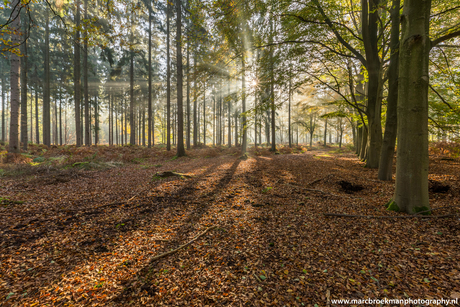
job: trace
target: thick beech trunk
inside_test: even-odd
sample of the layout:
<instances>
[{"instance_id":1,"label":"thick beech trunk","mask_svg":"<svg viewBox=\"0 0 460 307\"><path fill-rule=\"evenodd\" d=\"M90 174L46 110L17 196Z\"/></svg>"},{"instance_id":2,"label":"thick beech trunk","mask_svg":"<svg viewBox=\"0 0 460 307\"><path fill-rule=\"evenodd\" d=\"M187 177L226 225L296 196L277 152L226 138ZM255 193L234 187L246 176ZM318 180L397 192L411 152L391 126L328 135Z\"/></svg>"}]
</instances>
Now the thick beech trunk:
<instances>
[{"instance_id":1,"label":"thick beech trunk","mask_svg":"<svg viewBox=\"0 0 460 307\"><path fill-rule=\"evenodd\" d=\"M380 158L378 175L378 179L383 180L391 180L392 176L393 162L396 138L397 130L397 115L398 93L399 46L400 22L400 0L392 0L391 17L392 23L390 45L391 51L389 71L389 88L387 102L387 109L386 116L385 131Z\"/></svg>"},{"instance_id":2,"label":"thick beech trunk","mask_svg":"<svg viewBox=\"0 0 460 307\"><path fill-rule=\"evenodd\" d=\"M429 69L429 54L431 46L429 35L429 28L431 4L431 0L406 0L401 18L402 24L402 36L400 48L400 55L398 97L398 130L397 137L398 141L397 156L396 185L392 208L398 210L409 213L413 213L418 211L429 210L428 183L428 103Z\"/></svg>"}]
</instances>

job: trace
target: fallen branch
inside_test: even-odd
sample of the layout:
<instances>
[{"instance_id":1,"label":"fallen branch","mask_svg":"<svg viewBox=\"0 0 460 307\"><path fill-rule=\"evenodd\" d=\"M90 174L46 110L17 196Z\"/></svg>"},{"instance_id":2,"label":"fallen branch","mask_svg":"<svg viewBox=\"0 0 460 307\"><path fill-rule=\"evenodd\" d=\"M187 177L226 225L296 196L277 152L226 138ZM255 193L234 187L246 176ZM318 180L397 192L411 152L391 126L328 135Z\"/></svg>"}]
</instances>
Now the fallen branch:
<instances>
[{"instance_id":1,"label":"fallen branch","mask_svg":"<svg viewBox=\"0 0 460 307\"><path fill-rule=\"evenodd\" d=\"M444 207L440 207L427 210L418 212L413 215L417 215L430 212L436 210L448 208L456 208L460 207L460 206L442 206Z\"/></svg>"},{"instance_id":2,"label":"fallen branch","mask_svg":"<svg viewBox=\"0 0 460 307\"><path fill-rule=\"evenodd\" d=\"M163 178L165 178L173 176L188 178L192 178L192 176L190 175L170 171L167 171L163 172L157 172L155 175L155 176Z\"/></svg>"},{"instance_id":3,"label":"fallen branch","mask_svg":"<svg viewBox=\"0 0 460 307\"><path fill-rule=\"evenodd\" d=\"M152 262L167 256L177 252L182 249L188 246L204 235L211 230L217 228L217 225L215 225L208 228L200 234L193 239L187 243L182 245L175 249L153 257L149 260Z\"/></svg>"},{"instance_id":4,"label":"fallen branch","mask_svg":"<svg viewBox=\"0 0 460 307\"><path fill-rule=\"evenodd\" d=\"M422 216L418 215L398 216L377 216L357 215L340 214L330 213L324 213L324 216L344 217L355 218L380 218L384 219L401 218L445 218L455 216L457 216L457 214L453 214L434 216Z\"/></svg>"},{"instance_id":5,"label":"fallen branch","mask_svg":"<svg viewBox=\"0 0 460 307\"><path fill-rule=\"evenodd\" d=\"M296 188L307 191L314 192L318 192L324 194L333 196L338 197L353 198L357 198L357 197L345 195L339 195L328 192L322 190L316 189L311 189L298 186L289 184L284 184L285 186L289 186L295 188Z\"/></svg>"},{"instance_id":6,"label":"fallen branch","mask_svg":"<svg viewBox=\"0 0 460 307\"><path fill-rule=\"evenodd\" d=\"M327 178L333 175L331 174L329 174L321 178L315 180L311 182L306 184L306 186L310 186Z\"/></svg>"}]
</instances>

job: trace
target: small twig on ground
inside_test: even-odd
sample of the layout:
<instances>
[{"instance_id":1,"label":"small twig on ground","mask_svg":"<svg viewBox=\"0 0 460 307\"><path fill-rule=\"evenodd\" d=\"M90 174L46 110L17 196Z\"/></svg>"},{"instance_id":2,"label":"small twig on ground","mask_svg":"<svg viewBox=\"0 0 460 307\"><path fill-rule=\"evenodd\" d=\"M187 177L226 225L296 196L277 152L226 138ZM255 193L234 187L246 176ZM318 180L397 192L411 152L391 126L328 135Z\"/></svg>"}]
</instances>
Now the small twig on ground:
<instances>
[{"instance_id":1,"label":"small twig on ground","mask_svg":"<svg viewBox=\"0 0 460 307\"><path fill-rule=\"evenodd\" d=\"M318 192L324 194L333 196L343 198L341 197L350 198L357 198L357 197L346 195L339 195L328 192L322 190L316 189L311 189L298 186L289 184L284 184L285 186L289 186L295 188L296 188L307 191L314 192Z\"/></svg>"},{"instance_id":2,"label":"small twig on ground","mask_svg":"<svg viewBox=\"0 0 460 307\"><path fill-rule=\"evenodd\" d=\"M200 234L198 235L193 239L187 243L182 245L175 249L153 257L150 260L150 262L152 262L167 256L175 253L184 248L188 246L204 235L211 230L216 228L219 226L215 225L208 228Z\"/></svg>"},{"instance_id":3,"label":"small twig on ground","mask_svg":"<svg viewBox=\"0 0 460 307\"><path fill-rule=\"evenodd\" d=\"M329 174L321 178L315 180L311 182L306 184L306 186L310 186L327 178L333 175L331 174Z\"/></svg>"},{"instance_id":4,"label":"small twig on ground","mask_svg":"<svg viewBox=\"0 0 460 307\"><path fill-rule=\"evenodd\" d=\"M262 282L258 276L254 273L253 272L253 276L260 282Z\"/></svg>"},{"instance_id":5,"label":"small twig on ground","mask_svg":"<svg viewBox=\"0 0 460 307\"><path fill-rule=\"evenodd\" d=\"M356 218L386 218L390 219L395 218L445 218L450 217L457 216L457 214L453 214L434 216L423 216L417 215L397 216L374 216L368 215L370 216L364 215L353 215L343 214L327 213L322 214L325 216L343 217Z\"/></svg>"}]
</instances>

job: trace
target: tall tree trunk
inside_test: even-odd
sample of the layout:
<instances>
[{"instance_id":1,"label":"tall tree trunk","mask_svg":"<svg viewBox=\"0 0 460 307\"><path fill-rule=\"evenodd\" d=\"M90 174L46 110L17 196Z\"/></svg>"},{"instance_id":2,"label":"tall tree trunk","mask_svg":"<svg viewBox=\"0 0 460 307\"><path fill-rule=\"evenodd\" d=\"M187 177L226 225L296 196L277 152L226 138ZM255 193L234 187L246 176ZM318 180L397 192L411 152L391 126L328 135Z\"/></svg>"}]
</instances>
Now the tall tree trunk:
<instances>
[{"instance_id":1,"label":"tall tree trunk","mask_svg":"<svg viewBox=\"0 0 460 307\"><path fill-rule=\"evenodd\" d=\"M99 144L99 111L97 95L96 94L94 98L95 100L94 112L95 124L95 140L94 144L97 145Z\"/></svg>"},{"instance_id":2,"label":"tall tree trunk","mask_svg":"<svg viewBox=\"0 0 460 307\"><path fill-rule=\"evenodd\" d=\"M88 17L88 0L84 0L84 17L85 21L84 40L83 68L83 75L84 97L84 113L85 125L84 123L85 135L84 139L85 143L85 146L90 146L91 142L91 133L90 128L91 122L90 124L91 119L89 114L90 112L89 100L88 77L88 27L87 23Z\"/></svg>"},{"instance_id":3,"label":"tall tree trunk","mask_svg":"<svg viewBox=\"0 0 460 307\"><path fill-rule=\"evenodd\" d=\"M80 47L79 43L80 39L80 0L77 0L76 13L76 32L74 46L74 92L75 114L75 120L76 142L76 146L81 146L82 144L81 126L80 115L81 90L80 79Z\"/></svg>"},{"instance_id":4,"label":"tall tree trunk","mask_svg":"<svg viewBox=\"0 0 460 307\"><path fill-rule=\"evenodd\" d=\"M213 97L213 106L212 119L212 123L213 135L212 140L213 146L215 145L216 127L216 96L214 92Z\"/></svg>"},{"instance_id":5,"label":"tall tree trunk","mask_svg":"<svg viewBox=\"0 0 460 307\"><path fill-rule=\"evenodd\" d=\"M176 19L176 43L177 65L177 156L180 157L185 156L184 139L183 109L183 82L182 47L182 33L181 29L182 25L181 17L181 0L176 0L176 10L177 14Z\"/></svg>"},{"instance_id":6,"label":"tall tree trunk","mask_svg":"<svg viewBox=\"0 0 460 307\"><path fill-rule=\"evenodd\" d=\"M368 158L366 162L366 167L373 168L378 168L380 157L382 139L381 116L381 106L379 102L379 95L380 69L380 63L378 45L378 28L379 20L378 11L380 0L362 0L362 25L363 41L365 48L368 76L368 91L367 108L369 143L368 154Z\"/></svg>"},{"instance_id":7,"label":"tall tree trunk","mask_svg":"<svg viewBox=\"0 0 460 307\"><path fill-rule=\"evenodd\" d=\"M361 142L361 150L359 156L359 157L363 162L366 158L366 154L368 149L368 127L363 125L362 130L361 137L362 135Z\"/></svg>"},{"instance_id":8,"label":"tall tree trunk","mask_svg":"<svg viewBox=\"0 0 460 307\"><path fill-rule=\"evenodd\" d=\"M327 126L328 122L327 118L325 118L325 122L324 137L324 141L323 143L325 147L327 144Z\"/></svg>"},{"instance_id":9,"label":"tall tree trunk","mask_svg":"<svg viewBox=\"0 0 460 307\"><path fill-rule=\"evenodd\" d=\"M30 116L29 114L30 120L30 133L29 140L32 144L33 142L33 95L31 91L30 94L30 98L31 96L30 105Z\"/></svg>"},{"instance_id":10,"label":"tall tree trunk","mask_svg":"<svg viewBox=\"0 0 460 307\"><path fill-rule=\"evenodd\" d=\"M288 93L289 97L288 104L288 131L289 143L289 147L292 147L291 127L291 101L292 91L291 87L292 87L291 81L292 77L291 74L291 70L290 68L289 84L289 88Z\"/></svg>"},{"instance_id":11,"label":"tall tree trunk","mask_svg":"<svg viewBox=\"0 0 460 307\"><path fill-rule=\"evenodd\" d=\"M27 20L28 18L24 11L21 15L23 22L23 42L21 46L21 51L22 55L21 62L21 115L21 138L22 146L23 150L27 151L28 142L28 138L27 109L28 96L27 89L27 72L28 68L27 57L27 47L28 25Z\"/></svg>"},{"instance_id":12,"label":"tall tree trunk","mask_svg":"<svg viewBox=\"0 0 460 307\"><path fill-rule=\"evenodd\" d=\"M16 52L12 52L10 55L10 75L11 93L10 126L10 132L8 152L13 153L19 153L20 150L19 145L19 118L20 94L19 82L20 66L20 58ZM12 16L16 16L11 23L11 38L13 46L19 46L21 38L20 35L20 18L18 17L20 4L19 0L13 0L11 4L13 10L11 14Z\"/></svg>"},{"instance_id":13,"label":"tall tree trunk","mask_svg":"<svg viewBox=\"0 0 460 307\"><path fill-rule=\"evenodd\" d=\"M393 161L396 138L397 130L397 115L398 93L398 74L399 58L400 10L400 0L392 0L391 17L392 22L390 44L391 53L390 57L389 76L389 88L387 100L387 111L386 116L385 131L380 159L378 175L378 179L383 180L392 180L392 175Z\"/></svg>"},{"instance_id":14,"label":"tall tree trunk","mask_svg":"<svg viewBox=\"0 0 460 307\"><path fill-rule=\"evenodd\" d=\"M194 62L193 75L194 91L193 112L193 126L194 124L193 131L193 146L196 147L198 142L198 137L199 127L198 123L197 104L197 95L198 91L197 80L197 60L196 49L194 52Z\"/></svg>"},{"instance_id":15,"label":"tall tree trunk","mask_svg":"<svg viewBox=\"0 0 460 307\"><path fill-rule=\"evenodd\" d=\"M4 144L5 144L6 131L5 112L5 81L3 67L3 61L0 61L0 70L2 86L1 99L2 97L2 136L1 143Z\"/></svg>"},{"instance_id":16,"label":"tall tree trunk","mask_svg":"<svg viewBox=\"0 0 460 307\"><path fill-rule=\"evenodd\" d=\"M205 147L206 145L206 92L206 81L204 82L203 97L203 132L203 143Z\"/></svg>"},{"instance_id":17,"label":"tall tree trunk","mask_svg":"<svg viewBox=\"0 0 460 307\"><path fill-rule=\"evenodd\" d=\"M270 150L274 152L276 151L276 134L275 136L276 130L276 124L275 120L276 116L275 95L274 90L274 76L273 63L272 66L271 72L270 91L270 97L271 103L270 101L271 117L271 148ZM273 62L273 56L271 56L272 60Z\"/></svg>"},{"instance_id":18,"label":"tall tree trunk","mask_svg":"<svg viewBox=\"0 0 460 307\"><path fill-rule=\"evenodd\" d=\"M63 144L62 131L62 100L60 95L59 108L59 143L62 147Z\"/></svg>"},{"instance_id":19,"label":"tall tree trunk","mask_svg":"<svg viewBox=\"0 0 460 307\"><path fill-rule=\"evenodd\" d=\"M431 5L431 0L406 0L401 18L402 22L402 43L399 48L400 54L398 98L398 127L397 138L398 142L395 193L393 199L394 203L392 208L409 213L414 213L418 211L429 210L428 179L428 96L429 74L429 54L431 46L429 35L429 28Z\"/></svg>"},{"instance_id":20,"label":"tall tree trunk","mask_svg":"<svg viewBox=\"0 0 460 307\"><path fill-rule=\"evenodd\" d=\"M130 50L130 106L129 110L130 114L129 118L130 122L130 144L135 146L136 142L136 125L134 117L134 51L132 50L134 41L134 35L133 31L134 21L134 13L132 13L131 27L130 36L131 49Z\"/></svg>"},{"instance_id":21,"label":"tall tree trunk","mask_svg":"<svg viewBox=\"0 0 460 307\"><path fill-rule=\"evenodd\" d=\"M242 150L241 152L243 156L246 153L247 149L247 131L246 112L246 108L245 79L245 60L244 53L243 51L242 60L242 116L242 127L243 131L242 140Z\"/></svg>"},{"instance_id":22,"label":"tall tree trunk","mask_svg":"<svg viewBox=\"0 0 460 307\"><path fill-rule=\"evenodd\" d=\"M44 87L43 110L43 124L42 122L43 130L43 143L47 146L51 146L51 136L50 123L51 119L50 115L50 54L49 35L50 37L49 28L50 19L49 14L49 8L46 8L45 15L45 34L44 67Z\"/></svg>"},{"instance_id":23,"label":"tall tree trunk","mask_svg":"<svg viewBox=\"0 0 460 307\"><path fill-rule=\"evenodd\" d=\"M239 141L238 137L239 135L238 130L239 132L238 127L238 112L239 111L235 110L234 118L235 126L234 124L235 128L234 127L235 131L235 146L238 147L239 145Z\"/></svg>"},{"instance_id":24,"label":"tall tree trunk","mask_svg":"<svg viewBox=\"0 0 460 307\"><path fill-rule=\"evenodd\" d=\"M54 138L54 145L58 145L58 109L57 102L55 99L54 104L54 128L53 132Z\"/></svg>"},{"instance_id":25,"label":"tall tree trunk","mask_svg":"<svg viewBox=\"0 0 460 307\"><path fill-rule=\"evenodd\" d=\"M35 88L35 121L36 143L39 144L40 144L40 139L39 122L39 115L38 98L38 90L39 89Z\"/></svg>"},{"instance_id":26,"label":"tall tree trunk","mask_svg":"<svg viewBox=\"0 0 460 307\"><path fill-rule=\"evenodd\" d=\"M232 147L232 143L231 138L232 140L231 131L231 105L230 86L230 78L229 76L227 83L227 95L228 113L228 147L230 148Z\"/></svg>"},{"instance_id":27,"label":"tall tree trunk","mask_svg":"<svg viewBox=\"0 0 460 307\"><path fill-rule=\"evenodd\" d=\"M152 65L151 61L152 41L152 28L151 30L152 22L152 13L150 7L149 9L149 22L148 55L148 148L151 148L152 144L152 69L151 65Z\"/></svg>"},{"instance_id":28,"label":"tall tree trunk","mask_svg":"<svg viewBox=\"0 0 460 307\"><path fill-rule=\"evenodd\" d=\"M167 147L167 151L171 151L171 128L170 130L171 122L170 124L171 116L171 72L170 49L170 4L169 0L165 0L167 1L166 10L166 17L167 21L166 22L167 26L166 33L166 38L167 44L166 48L167 58L167 110L166 114L167 118L166 119Z\"/></svg>"},{"instance_id":29,"label":"tall tree trunk","mask_svg":"<svg viewBox=\"0 0 460 307\"><path fill-rule=\"evenodd\" d=\"M142 109L142 146L146 146L146 137L145 132L146 128L145 123L145 104L144 102Z\"/></svg>"},{"instance_id":30,"label":"tall tree trunk","mask_svg":"<svg viewBox=\"0 0 460 307\"><path fill-rule=\"evenodd\" d=\"M119 144L118 139L119 136L118 133L118 116L119 108L117 104L117 107L115 109L115 141L118 147ZM113 100L112 101L112 106L113 104ZM111 98L113 99L113 97Z\"/></svg>"},{"instance_id":31,"label":"tall tree trunk","mask_svg":"<svg viewBox=\"0 0 460 307\"><path fill-rule=\"evenodd\" d=\"M190 57L189 38L187 38L187 51L186 49L187 54L186 56L187 68L186 73L187 71L187 79L186 83L187 87L186 89L187 101L187 107L186 105L187 113L187 125L186 140L186 144L187 150L189 150L191 146L191 119L190 92ZM190 28L189 23L188 21L187 23L187 35L189 35ZM187 4L189 3L187 0Z\"/></svg>"}]
</instances>

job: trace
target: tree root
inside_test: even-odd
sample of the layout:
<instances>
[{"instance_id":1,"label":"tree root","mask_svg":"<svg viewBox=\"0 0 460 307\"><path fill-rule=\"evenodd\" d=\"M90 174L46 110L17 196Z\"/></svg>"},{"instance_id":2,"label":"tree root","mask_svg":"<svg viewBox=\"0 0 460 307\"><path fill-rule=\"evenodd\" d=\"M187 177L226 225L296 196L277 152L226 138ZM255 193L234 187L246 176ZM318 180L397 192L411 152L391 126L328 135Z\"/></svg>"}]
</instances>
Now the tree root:
<instances>
[{"instance_id":1,"label":"tree root","mask_svg":"<svg viewBox=\"0 0 460 307\"><path fill-rule=\"evenodd\" d=\"M165 257L169 255L173 254L184 248L188 246L204 235L211 230L216 228L219 226L215 225L208 228L200 234L187 243L182 245L175 249L156 256L150 258L150 262L152 262Z\"/></svg>"},{"instance_id":2,"label":"tree root","mask_svg":"<svg viewBox=\"0 0 460 307\"><path fill-rule=\"evenodd\" d=\"M457 214L453 214L434 216L425 216L417 215L397 216L377 216L357 215L340 214L330 213L324 213L324 216L344 217L355 218L373 218L382 219L403 218L446 218L450 217L457 216Z\"/></svg>"}]
</instances>

